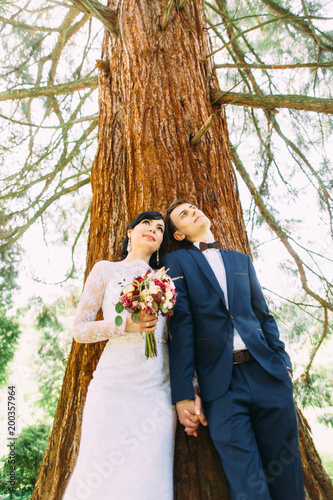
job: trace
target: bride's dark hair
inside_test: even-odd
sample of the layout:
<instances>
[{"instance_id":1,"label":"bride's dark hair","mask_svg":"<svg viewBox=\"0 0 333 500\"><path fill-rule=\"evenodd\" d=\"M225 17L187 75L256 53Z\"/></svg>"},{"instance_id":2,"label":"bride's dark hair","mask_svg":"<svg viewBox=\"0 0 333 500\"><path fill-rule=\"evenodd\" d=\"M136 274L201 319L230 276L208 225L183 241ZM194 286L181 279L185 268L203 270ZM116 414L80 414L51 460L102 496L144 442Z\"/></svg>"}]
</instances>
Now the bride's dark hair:
<instances>
[{"instance_id":1,"label":"bride's dark hair","mask_svg":"<svg viewBox=\"0 0 333 500\"><path fill-rule=\"evenodd\" d=\"M122 247L121 260L125 259L128 254L127 248L129 239L127 234L129 229L133 229L137 225L144 220L148 219L149 220L161 220L165 221L161 213L154 211L147 211L138 214L134 218L128 225L126 229L126 236L122 243ZM157 252L154 252L150 258L149 265L153 268L161 267L161 257L163 253L163 249L166 243L166 231L165 229L162 242L160 249L159 261L159 265L157 265Z\"/></svg>"}]
</instances>

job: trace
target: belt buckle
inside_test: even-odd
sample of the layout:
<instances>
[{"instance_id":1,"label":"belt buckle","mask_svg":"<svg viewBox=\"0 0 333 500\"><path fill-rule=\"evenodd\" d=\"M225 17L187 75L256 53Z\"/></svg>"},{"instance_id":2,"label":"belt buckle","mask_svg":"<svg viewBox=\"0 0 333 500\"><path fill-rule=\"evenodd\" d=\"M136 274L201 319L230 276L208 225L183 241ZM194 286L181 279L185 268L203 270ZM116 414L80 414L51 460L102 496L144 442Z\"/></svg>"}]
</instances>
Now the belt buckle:
<instances>
[{"instance_id":1,"label":"belt buckle","mask_svg":"<svg viewBox=\"0 0 333 500\"><path fill-rule=\"evenodd\" d=\"M234 354L243 353L241 352L248 351L247 349L239 349L241 350L237 350L233 351L233 357L234 355ZM244 363L244 359L243 361L233 361L233 365L241 364Z\"/></svg>"}]
</instances>

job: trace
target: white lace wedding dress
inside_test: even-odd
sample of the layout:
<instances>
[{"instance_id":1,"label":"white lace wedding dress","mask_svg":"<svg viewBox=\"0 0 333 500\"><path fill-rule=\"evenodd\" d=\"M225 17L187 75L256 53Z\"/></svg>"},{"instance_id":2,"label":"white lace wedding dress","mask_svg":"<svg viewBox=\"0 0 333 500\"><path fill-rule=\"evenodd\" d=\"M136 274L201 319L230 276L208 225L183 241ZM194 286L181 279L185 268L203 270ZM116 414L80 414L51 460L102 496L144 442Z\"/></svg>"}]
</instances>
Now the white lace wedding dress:
<instances>
[{"instance_id":1,"label":"white lace wedding dress","mask_svg":"<svg viewBox=\"0 0 333 500\"><path fill-rule=\"evenodd\" d=\"M89 343L108 339L88 389L83 415L80 448L76 465L62 500L173 500L173 468L174 436L176 419L174 409L171 404L168 353L166 338L165 320L160 314L155 332L158 354L156 358L146 360L144 352L144 341L140 333L125 333L126 311L122 313L124 320L121 327L115 327L115 305L119 299L122 287L132 281L133 277L144 274L151 268L143 261L137 260L128 263L101 261L96 264L87 279L74 324L74 337L78 342ZM103 310L104 321L94 321L101 306Z\"/></svg>"}]
</instances>

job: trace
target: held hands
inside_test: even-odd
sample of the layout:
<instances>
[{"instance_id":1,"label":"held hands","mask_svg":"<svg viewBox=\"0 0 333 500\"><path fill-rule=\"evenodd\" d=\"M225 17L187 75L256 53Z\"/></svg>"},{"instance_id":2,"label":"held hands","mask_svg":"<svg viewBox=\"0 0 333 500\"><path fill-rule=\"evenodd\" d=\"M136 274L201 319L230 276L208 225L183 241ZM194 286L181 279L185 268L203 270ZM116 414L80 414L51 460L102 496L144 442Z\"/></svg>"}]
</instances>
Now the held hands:
<instances>
[{"instance_id":1,"label":"held hands","mask_svg":"<svg viewBox=\"0 0 333 500\"><path fill-rule=\"evenodd\" d=\"M129 314L126 318L126 325L125 332L142 332L151 333L155 331L156 327L157 319L157 315L146 315L142 310L139 314L140 319L139 323L134 322Z\"/></svg>"},{"instance_id":2,"label":"held hands","mask_svg":"<svg viewBox=\"0 0 333 500\"><path fill-rule=\"evenodd\" d=\"M200 423L205 426L208 426L205 416L203 412L202 402L200 396L197 394L195 394L195 400L190 399L177 402L176 407L177 412L180 423L185 426L185 431L189 436L193 436L197 437L197 431Z\"/></svg>"}]
</instances>

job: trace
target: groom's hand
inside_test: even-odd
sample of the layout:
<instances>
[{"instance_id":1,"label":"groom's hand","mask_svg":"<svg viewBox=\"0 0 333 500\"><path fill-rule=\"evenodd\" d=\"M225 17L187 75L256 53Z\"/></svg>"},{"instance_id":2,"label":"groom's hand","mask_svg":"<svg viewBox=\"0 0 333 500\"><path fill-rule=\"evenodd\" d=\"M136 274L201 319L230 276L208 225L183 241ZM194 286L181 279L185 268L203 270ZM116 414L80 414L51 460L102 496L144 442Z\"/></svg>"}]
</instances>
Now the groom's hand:
<instances>
[{"instance_id":1,"label":"groom's hand","mask_svg":"<svg viewBox=\"0 0 333 500\"><path fill-rule=\"evenodd\" d=\"M188 414L186 411L186 416L185 420L186 426L185 430L188 435L192 435L197 437L197 429L200 423L205 426L209 425L208 424L204 415L202 402L200 396L196 392L194 403L194 414ZM191 423L196 425L196 428L191 427Z\"/></svg>"},{"instance_id":2,"label":"groom's hand","mask_svg":"<svg viewBox=\"0 0 333 500\"><path fill-rule=\"evenodd\" d=\"M204 414L203 408L202 401L199 395L197 394L195 394L195 413L198 417L201 424L205 426L209 425Z\"/></svg>"},{"instance_id":3,"label":"groom's hand","mask_svg":"<svg viewBox=\"0 0 333 500\"><path fill-rule=\"evenodd\" d=\"M176 407L179 420L182 425L184 425L186 431L189 436L193 436L197 437L197 430L201 422L204 426L208 425L203 411L202 404L200 396L196 394L195 396L195 400L190 399L181 401L176 403Z\"/></svg>"},{"instance_id":4,"label":"groom's hand","mask_svg":"<svg viewBox=\"0 0 333 500\"><path fill-rule=\"evenodd\" d=\"M191 399L186 399L188 400L183 400L176 403L176 408L178 416L180 423L184 426L186 431L188 435L192 435L197 436L196 430L199 426L199 419L195 412L195 402Z\"/></svg>"}]
</instances>

